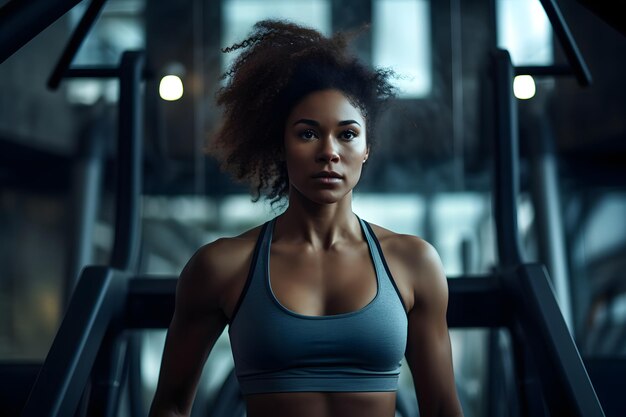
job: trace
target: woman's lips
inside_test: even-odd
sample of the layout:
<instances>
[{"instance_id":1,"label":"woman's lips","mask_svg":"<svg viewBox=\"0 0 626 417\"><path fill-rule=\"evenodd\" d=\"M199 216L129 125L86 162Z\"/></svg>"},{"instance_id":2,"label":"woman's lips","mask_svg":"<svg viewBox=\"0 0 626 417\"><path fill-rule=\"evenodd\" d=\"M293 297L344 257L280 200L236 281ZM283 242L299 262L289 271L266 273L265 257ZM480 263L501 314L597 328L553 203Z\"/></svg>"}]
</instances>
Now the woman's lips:
<instances>
[{"instance_id":1,"label":"woman's lips","mask_svg":"<svg viewBox=\"0 0 626 417\"><path fill-rule=\"evenodd\" d=\"M324 184L333 184L338 183L342 181L342 175L336 172L332 171L322 171L315 174L312 178L317 182Z\"/></svg>"},{"instance_id":2,"label":"woman's lips","mask_svg":"<svg viewBox=\"0 0 626 417\"><path fill-rule=\"evenodd\" d=\"M340 178L344 177L342 175L334 171L321 171L313 175L314 178L323 177L327 177Z\"/></svg>"},{"instance_id":3,"label":"woman's lips","mask_svg":"<svg viewBox=\"0 0 626 417\"><path fill-rule=\"evenodd\" d=\"M321 176L323 177L313 177L314 181L319 182L325 184L332 184L339 183L343 180L341 178L337 177L325 177Z\"/></svg>"}]
</instances>

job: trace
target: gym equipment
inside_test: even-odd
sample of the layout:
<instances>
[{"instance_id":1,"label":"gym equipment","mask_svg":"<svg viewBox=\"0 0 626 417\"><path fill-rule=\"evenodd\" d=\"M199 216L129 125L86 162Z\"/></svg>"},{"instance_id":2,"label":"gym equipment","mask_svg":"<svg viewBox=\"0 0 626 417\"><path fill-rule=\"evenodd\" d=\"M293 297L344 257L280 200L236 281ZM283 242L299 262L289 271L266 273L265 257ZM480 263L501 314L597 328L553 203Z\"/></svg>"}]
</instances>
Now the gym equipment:
<instances>
[{"instance_id":1,"label":"gym equipment","mask_svg":"<svg viewBox=\"0 0 626 417\"><path fill-rule=\"evenodd\" d=\"M127 332L137 329L166 328L173 312L176 277L156 278L135 275L132 271L138 243L138 230L136 200L140 194L140 125L139 84L145 73L142 53L125 52L120 68L67 68L76 49L103 1L94 0L76 37L72 40L48 83L54 87L62 75L84 77L121 77L120 118L120 153L120 158L115 245L111 265L88 267L83 271L55 340L34 384L22 416L68 416L85 410L91 415L113 415L119 401L119 386L127 361ZM523 263L519 250L517 227L517 124L515 102L511 93L511 83L514 72L535 75L553 75L574 74L582 85L590 84L591 77L553 0L541 0L572 67L534 67L512 68L507 51L495 51L492 63L495 96L496 146L496 180L494 198L500 267L492 275L449 278L450 302L448 321L450 327L476 327L504 329L509 332L513 344L515 379L515 392L520 416L605 416L558 307L545 269L540 265ZM28 6L14 0L0 9L0 63L78 2L66 1L54 5L42 0ZM223 387L224 399L237 395L231 376ZM214 417L233 416L238 410L215 407Z\"/></svg>"}]
</instances>

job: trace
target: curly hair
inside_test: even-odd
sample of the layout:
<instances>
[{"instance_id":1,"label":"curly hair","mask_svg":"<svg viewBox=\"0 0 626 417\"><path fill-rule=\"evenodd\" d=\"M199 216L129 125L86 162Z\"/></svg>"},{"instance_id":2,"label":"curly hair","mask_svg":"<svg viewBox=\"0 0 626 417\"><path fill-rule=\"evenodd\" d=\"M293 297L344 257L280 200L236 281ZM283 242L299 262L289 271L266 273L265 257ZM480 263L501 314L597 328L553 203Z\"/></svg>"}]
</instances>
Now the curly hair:
<instances>
[{"instance_id":1,"label":"curly hair","mask_svg":"<svg viewBox=\"0 0 626 417\"><path fill-rule=\"evenodd\" d=\"M369 69L347 51L348 44L360 31L339 33L327 38L316 30L279 20L264 20L255 24L249 37L240 43L224 48L222 52L242 51L222 78L228 78L227 84L218 91L216 96L217 104L224 108L222 123L207 150L221 162L222 169L232 174L234 178L250 185L254 202L263 195L273 203L287 196L289 189L289 179L283 155L284 124L291 110L302 98L313 92L328 89L336 89L343 92L353 105L361 111L366 121L367 131L371 133L377 116L385 102L394 96L395 90L388 80L394 73L388 69ZM368 133L368 143L372 145L372 139Z\"/></svg>"}]
</instances>

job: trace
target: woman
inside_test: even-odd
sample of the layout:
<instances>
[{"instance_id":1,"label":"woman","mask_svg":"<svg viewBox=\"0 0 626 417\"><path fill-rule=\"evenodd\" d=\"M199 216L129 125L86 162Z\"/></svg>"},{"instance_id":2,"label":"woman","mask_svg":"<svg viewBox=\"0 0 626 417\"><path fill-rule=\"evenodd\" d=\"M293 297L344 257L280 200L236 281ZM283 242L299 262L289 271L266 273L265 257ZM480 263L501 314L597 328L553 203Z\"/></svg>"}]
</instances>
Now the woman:
<instances>
[{"instance_id":1,"label":"woman","mask_svg":"<svg viewBox=\"0 0 626 417\"><path fill-rule=\"evenodd\" d=\"M346 52L349 35L339 34L327 39L314 30L279 21L259 21L249 39L227 50L244 49L229 72L230 82L218 95L218 103L224 107L224 122L215 138L213 150L235 176L250 183L257 200L262 194L277 203L286 196L289 204L283 214L268 223L233 238L220 239L199 249L183 269L177 286L175 313L168 331L158 385L151 412L152 416L189 415L204 361L227 324L239 383L245 398L248 417L345 417L394 417L399 364L404 354L410 367L422 416L462 416L454 382L446 314L448 293L446 280L437 252L426 242L414 236L397 234L359 219L352 211L352 191L370 154L372 126L382 103L393 95L388 71L371 71Z\"/></svg>"}]
</instances>

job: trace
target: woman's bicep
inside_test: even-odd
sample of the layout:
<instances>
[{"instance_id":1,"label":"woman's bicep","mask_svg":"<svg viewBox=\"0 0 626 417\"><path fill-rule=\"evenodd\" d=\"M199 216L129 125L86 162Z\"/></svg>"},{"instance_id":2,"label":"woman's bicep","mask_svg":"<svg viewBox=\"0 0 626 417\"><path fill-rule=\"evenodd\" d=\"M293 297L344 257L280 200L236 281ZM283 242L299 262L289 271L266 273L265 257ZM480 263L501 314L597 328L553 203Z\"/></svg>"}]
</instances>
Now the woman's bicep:
<instances>
[{"instance_id":1,"label":"woman's bicep","mask_svg":"<svg viewBox=\"0 0 626 417\"><path fill-rule=\"evenodd\" d=\"M212 278L201 275L209 272L197 265L198 260L193 258L180 275L177 287L175 311L167 333L157 388L150 415L160 415L159 411L166 411L186 416L190 411L204 364L211 350L227 324L227 318L219 307L216 286L212 288L205 283Z\"/></svg>"},{"instance_id":2,"label":"woman's bicep","mask_svg":"<svg viewBox=\"0 0 626 417\"><path fill-rule=\"evenodd\" d=\"M438 255L432 246L427 245L416 258L415 272L417 280L414 305L409 314L408 335L406 357L412 373L421 414L425 417L436 416L461 416L462 413L457 395L453 370L450 340L446 318L448 295L447 281Z\"/></svg>"},{"instance_id":3,"label":"woman's bicep","mask_svg":"<svg viewBox=\"0 0 626 417\"><path fill-rule=\"evenodd\" d=\"M157 389L155 395L154 404L160 407L167 407L185 415L189 412L196 392L198 381L207 357L226 325L225 318L216 313L208 316L201 322L194 320L190 321L179 317L175 315L169 327L166 339Z\"/></svg>"},{"instance_id":4,"label":"woman's bicep","mask_svg":"<svg viewBox=\"0 0 626 417\"><path fill-rule=\"evenodd\" d=\"M409 334L407 346L406 357L412 373L416 392L422 416L458 416L459 412L442 412L446 410L454 410L458 407L458 403L453 372L449 337L446 326L425 320L415 319L409 321Z\"/></svg>"}]
</instances>

